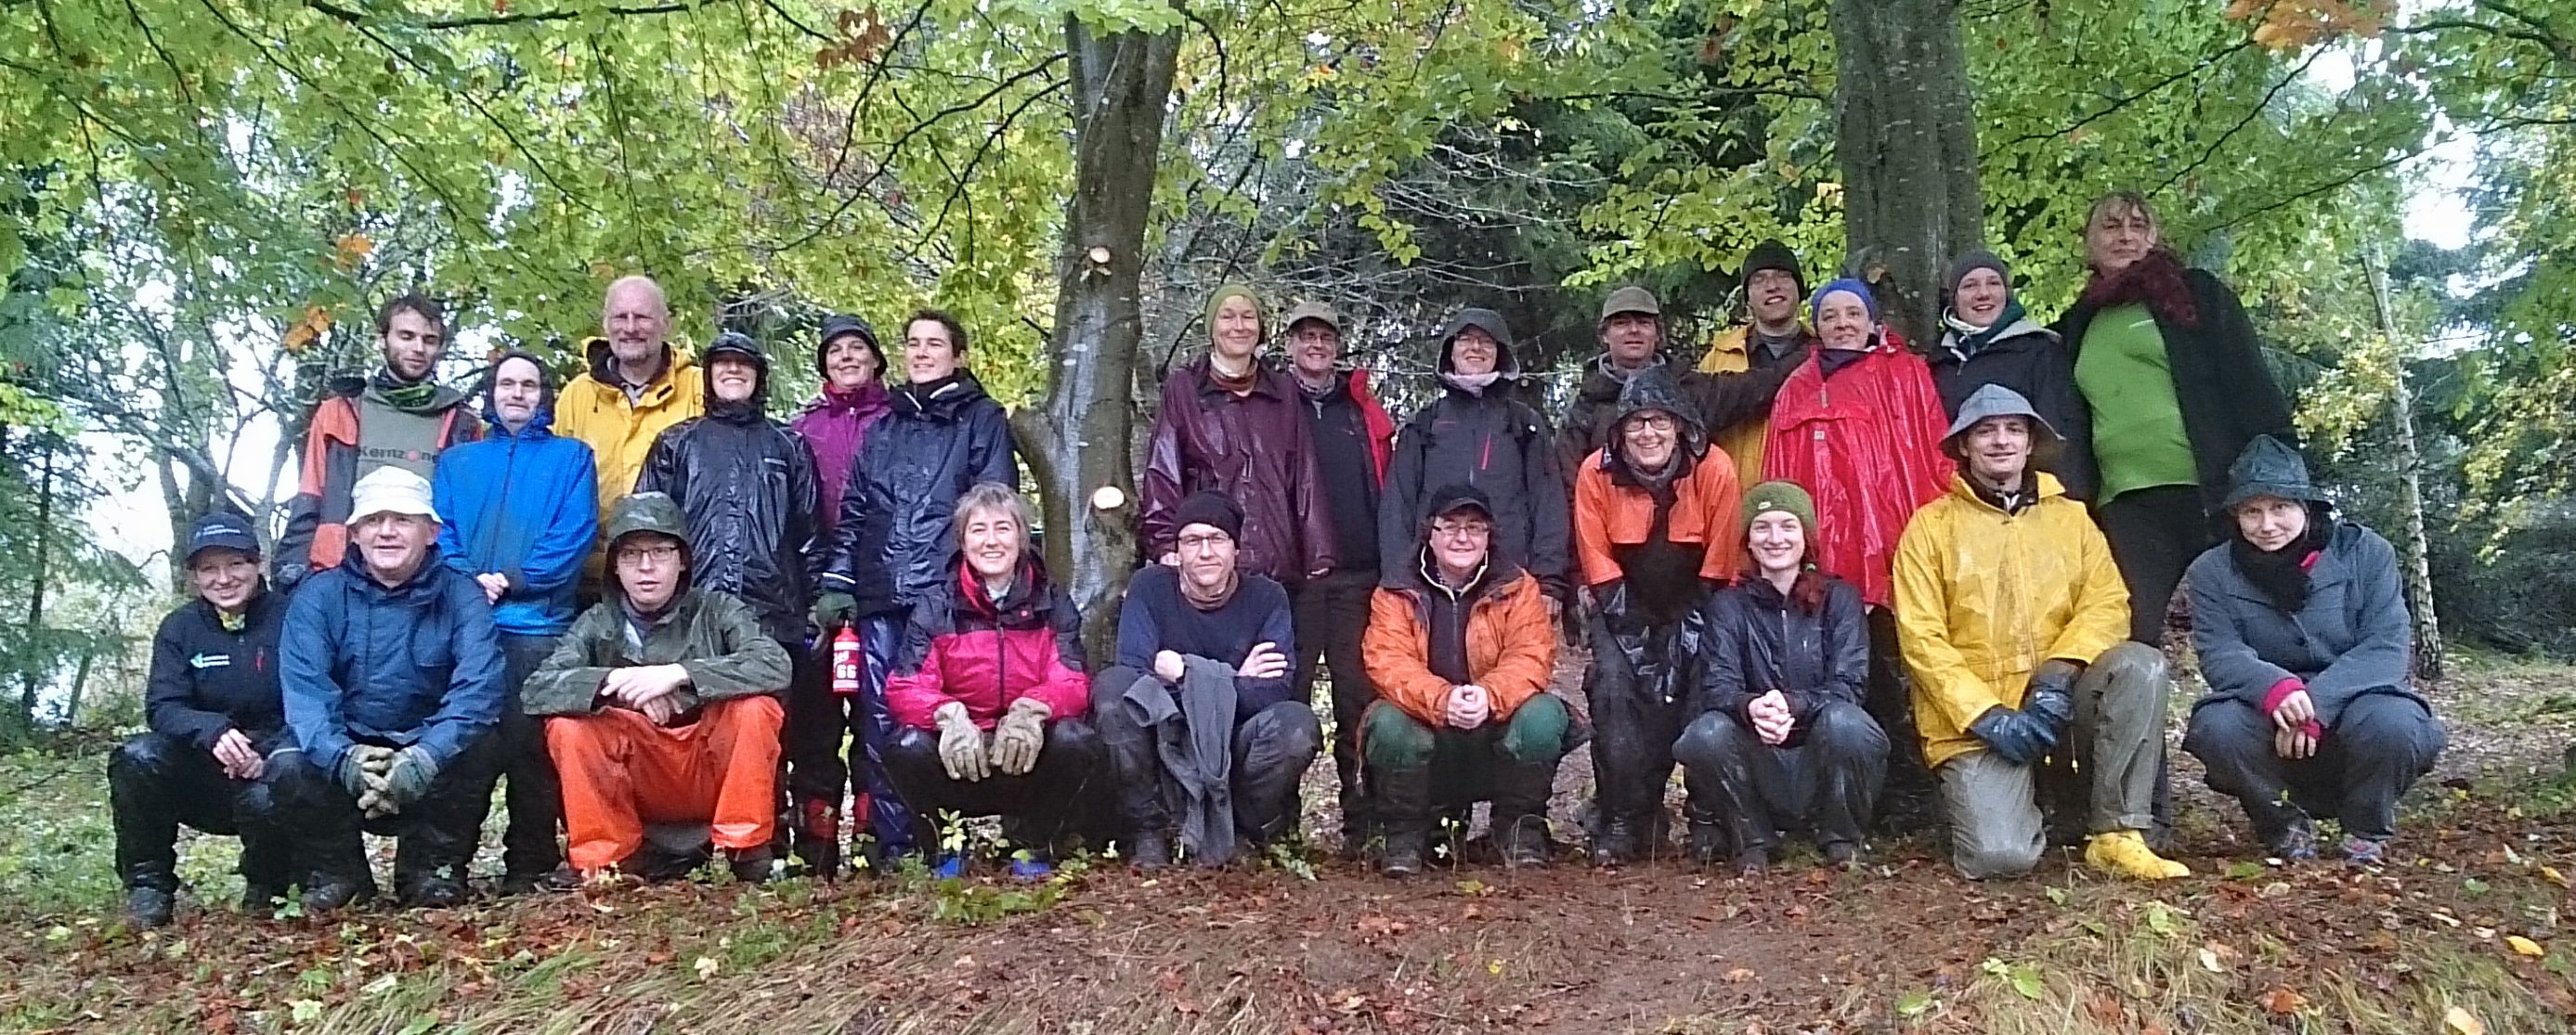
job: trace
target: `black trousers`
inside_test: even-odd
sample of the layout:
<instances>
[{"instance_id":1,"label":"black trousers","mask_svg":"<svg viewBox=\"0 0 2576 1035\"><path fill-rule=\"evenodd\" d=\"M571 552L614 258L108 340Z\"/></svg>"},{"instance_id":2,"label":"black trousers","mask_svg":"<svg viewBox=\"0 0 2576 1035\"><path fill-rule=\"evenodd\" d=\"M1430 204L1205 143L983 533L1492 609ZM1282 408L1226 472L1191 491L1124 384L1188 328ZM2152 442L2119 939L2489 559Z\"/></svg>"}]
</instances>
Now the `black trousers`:
<instances>
[{"instance_id":1,"label":"black trousers","mask_svg":"<svg viewBox=\"0 0 2576 1035\"><path fill-rule=\"evenodd\" d=\"M1263 842L1286 833L1298 818L1300 782L1321 747L1320 727L1308 705L1292 700L1273 705L1236 724L1231 746L1230 786L1236 831L1241 835ZM1117 821L1122 833L1159 832L1172 826L1163 792L1164 768L1157 751L1156 730L1140 724L1123 698L1128 687L1151 674L1120 665L1098 675L1091 684L1091 724L1106 747L1115 784Z\"/></svg>"},{"instance_id":2,"label":"black trousers","mask_svg":"<svg viewBox=\"0 0 2576 1035\"><path fill-rule=\"evenodd\" d=\"M2126 493L2097 509L2096 516L2130 596L2132 616L2131 639L2161 648L2172 598L2190 563L2213 544L2211 521L2203 507L2198 486L2157 486Z\"/></svg>"},{"instance_id":3,"label":"black trousers","mask_svg":"<svg viewBox=\"0 0 2576 1035\"><path fill-rule=\"evenodd\" d=\"M488 807L494 785L507 776L505 804L508 821L503 841L505 874L528 878L550 872L564 864L564 851L558 836L562 815L560 783L544 738L544 719L523 714L520 695L524 683L560 640L560 636L529 636L503 633L498 637L503 656L504 709L498 723L495 764L488 779L473 796Z\"/></svg>"},{"instance_id":4,"label":"black trousers","mask_svg":"<svg viewBox=\"0 0 2576 1035\"><path fill-rule=\"evenodd\" d=\"M1296 699L1311 701L1318 669L1328 667L1331 675L1332 752L1339 780L1340 803L1345 830L1360 829L1373 820L1375 811L1363 791L1359 735L1364 713L1377 694L1365 671L1362 643L1371 612L1371 597L1376 584L1376 571L1334 571L1292 590L1292 621L1300 656L1294 659L1291 688Z\"/></svg>"},{"instance_id":5,"label":"black trousers","mask_svg":"<svg viewBox=\"0 0 2576 1035\"><path fill-rule=\"evenodd\" d=\"M1736 852L1775 849L1782 830L1811 830L1818 845L1861 842L1886 776L1890 739L1864 709L1851 703L1833 700L1816 709L1780 746L1769 745L1736 715L1707 711L1693 720L1673 750L1695 786L1712 791L1720 820Z\"/></svg>"},{"instance_id":6,"label":"black trousers","mask_svg":"<svg viewBox=\"0 0 2576 1035\"><path fill-rule=\"evenodd\" d=\"M329 878L371 884L361 833L398 838L393 874L398 888L443 873L450 879L463 881L479 841L481 820L488 809L490 788L501 760L501 739L496 733L478 737L437 775L425 796L394 815L371 820L363 816L354 797L301 750L283 751L269 757L269 777L311 789L311 796L290 820L311 839L313 880Z\"/></svg>"},{"instance_id":7,"label":"black trousers","mask_svg":"<svg viewBox=\"0 0 2576 1035\"><path fill-rule=\"evenodd\" d=\"M2258 836L2269 845L2303 814L2338 818L2346 833L2381 839L2393 835L2397 802L2409 786L2429 770L2448 740L2443 727L2420 702L2398 694L2367 694L2349 702L2328 729L2317 753L2308 759L2283 759L2275 752L2272 720L2254 707L2235 701L2211 701L2194 708L2183 747L2206 765L2209 787L2239 799Z\"/></svg>"},{"instance_id":8,"label":"black trousers","mask_svg":"<svg viewBox=\"0 0 2576 1035\"><path fill-rule=\"evenodd\" d=\"M321 789L299 781L300 774L271 763L258 780L236 780L226 775L209 750L176 737L149 732L124 743L109 756L108 773L118 872L127 887L177 890L175 841L180 824L208 833L242 837L240 872L248 886L281 889L300 881L294 814L298 805L309 807ZM280 748L289 738L280 730L252 740L254 749L265 755Z\"/></svg>"},{"instance_id":9,"label":"black trousers","mask_svg":"<svg viewBox=\"0 0 2576 1035\"><path fill-rule=\"evenodd\" d=\"M1675 645L1675 626L1658 626L1639 633L1614 633L1600 616L1588 616L1585 625L1594 652L1586 678L1586 700L1593 731L1591 746L1600 816L1649 823L1661 813L1664 789L1676 765L1674 745L1696 713L1689 693L1679 692L1687 678L1658 676L1659 669L1695 664L1690 658L1665 656L1682 652ZM1684 773L1694 816L1711 807L1707 791Z\"/></svg>"},{"instance_id":10,"label":"black trousers","mask_svg":"<svg viewBox=\"0 0 2576 1035\"><path fill-rule=\"evenodd\" d=\"M1077 718L1049 721L1036 765L1026 774L1015 776L994 772L975 782L950 778L938 755L939 731L906 727L896 735L885 755L886 771L905 801L923 821L933 821L942 810L964 817L1001 816L1012 840L1053 847L1067 834L1081 831L1089 810L1084 806L1110 784L1107 746L1089 724Z\"/></svg>"}]
</instances>

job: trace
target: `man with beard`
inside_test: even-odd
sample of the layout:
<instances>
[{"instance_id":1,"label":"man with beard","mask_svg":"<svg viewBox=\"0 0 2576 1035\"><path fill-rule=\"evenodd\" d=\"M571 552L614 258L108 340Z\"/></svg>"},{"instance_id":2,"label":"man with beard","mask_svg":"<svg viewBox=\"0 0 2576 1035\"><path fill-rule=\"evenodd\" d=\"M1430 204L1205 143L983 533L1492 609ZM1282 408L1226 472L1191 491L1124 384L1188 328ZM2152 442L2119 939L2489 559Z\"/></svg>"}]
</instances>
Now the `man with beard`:
<instances>
[{"instance_id":1,"label":"man with beard","mask_svg":"<svg viewBox=\"0 0 2576 1035\"><path fill-rule=\"evenodd\" d=\"M275 553L273 579L280 591L290 590L311 574L341 564L349 544L350 494L358 480L379 467L399 467L427 479L443 449L479 438L480 429L467 396L430 380L445 351L447 336L442 306L423 295L406 294L384 303L376 317L382 364L372 375L333 380L310 421L303 442L298 492L289 502L287 527Z\"/></svg>"}]
</instances>

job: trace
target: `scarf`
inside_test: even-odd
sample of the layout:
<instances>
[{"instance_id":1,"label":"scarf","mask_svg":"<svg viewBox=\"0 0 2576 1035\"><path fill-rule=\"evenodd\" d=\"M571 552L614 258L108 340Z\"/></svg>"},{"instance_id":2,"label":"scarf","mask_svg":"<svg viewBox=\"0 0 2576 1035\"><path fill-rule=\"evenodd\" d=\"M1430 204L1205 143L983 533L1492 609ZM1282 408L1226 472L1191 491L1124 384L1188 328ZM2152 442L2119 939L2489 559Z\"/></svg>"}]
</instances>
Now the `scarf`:
<instances>
[{"instance_id":1,"label":"scarf","mask_svg":"<svg viewBox=\"0 0 2576 1035\"><path fill-rule=\"evenodd\" d=\"M2158 320L2182 328L2196 328L2200 322L2180 255L2160 244L2121 272L2105 277L2097 271L2084 290L2077 305L2094 311L2124 304L2143 303Z\"/></svg>"},{"instance_id":2,"label":"scarf","mask_svg":"<svg viewBox=\"0 0 2576 1035\"><path fill-rule=\"evenodd\" d=\"M1443 384L1471 396L1481 397L1484 392L1503 378L1503 373L1498 370L1476 375L1468 375L1453 373L1441 373L1439 378Z\"/></svg>"},{"instance_id":3,"label":"scarf","mask_svg":"<svg viewBox=\"0 0 2576 1035\"><path fill-rule=\"evenodd\" d=\"M1203 612L1219 609L1229 602L1239 586L1240 572L1229 568L1226 580L1219 589L1203 594L1186 575L1176 580L1182 595L1194 609Z\"/></svg>"},{"instance_id":4,"label":"scarf","mask_svg":"<svg viewBox=\"0 0 2576 1035\"><path fill-rule=\"evenodd\" d=\"M1955 315L1954 311L1945 309L1942 318L1944 325L1952 334L1946 348L1963 364L1985 350L2001 333L2026 317L2026 312L2018 299L2008 299L2005 306L1992 323L1982 327L1969 324Z\"/></svg>"},{"instance_id":5,"label":"scarf","mask_svg":"<svg viewBox=\"0 0 2576 1035\"><path fill-rule=\"evenodd\" d=\"M370 386L391 405L405 409L418 409L431 403L437 395L438 386L433 380L425 378L417 382L403 382L387 368L381 368L370 377Z\"/></svg>"},{"instance_id":6,"label":"scarf","mask_svg":"<svg viewBox=\"0 0 2576 1035\"><path fill-rule=\"evenodd\" d=\"M1223 369L1223 363L1212 351L1208 358L1207 378L1214 386L1229 393L1242 394L1251 391L1257 382L1261 369L1257 360L1248 360L1243 371L1238 375L1228 375Z\"/></svg>"},{"instance_id":7,"label":"scarf","mask_svg":"<svg viewBox=\"0 0 2576 1035\"><path fill-rule=\"evenodd\" d=\"M2245 539L2241 533L2230 538L2230 551L2238 569L2254 586L2286 613L2295 614L2303 610L2310 590L2310 570L2325 544L2325 523L2312 513L2308 528L2295 540L2276 551L2261 550Z\"/></svg>"}]
</instances>

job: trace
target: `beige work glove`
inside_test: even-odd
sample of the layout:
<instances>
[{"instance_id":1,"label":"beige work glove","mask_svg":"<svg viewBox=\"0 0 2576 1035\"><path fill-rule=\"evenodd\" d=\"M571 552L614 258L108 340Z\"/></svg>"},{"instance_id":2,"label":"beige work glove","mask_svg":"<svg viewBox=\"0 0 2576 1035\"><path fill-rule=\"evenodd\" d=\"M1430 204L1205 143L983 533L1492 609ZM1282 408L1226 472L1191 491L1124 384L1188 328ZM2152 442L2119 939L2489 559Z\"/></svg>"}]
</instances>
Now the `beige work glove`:
<instances>
[{"instance_id":1,"label":"beige work glove","mask_svg":"<svg viewBox=\"0 0 2576 1035\"><path fill-rule=\"evenodd\" d=\"M1044 724L1051 716L1051 709L1043 702L1028 697L1013 702L995 729L990 750L990 759L995 769L1006 775L1024 775L1032 770L1039 756L1044 741Z\"/></svg>"},{"instance_id":2,"label":"beige work glove","mask_svg":"<svg viewBox=\"0 0 2576 1035\"><path fill-rule=\"evenodd\" d=\"M939 706L932 715L940 731L939 754L943 767L950 778L970 782L979 781L989 774L990 770L982 731L975 726L963 702L951 701Z\"/></svg>"}]
</instances>

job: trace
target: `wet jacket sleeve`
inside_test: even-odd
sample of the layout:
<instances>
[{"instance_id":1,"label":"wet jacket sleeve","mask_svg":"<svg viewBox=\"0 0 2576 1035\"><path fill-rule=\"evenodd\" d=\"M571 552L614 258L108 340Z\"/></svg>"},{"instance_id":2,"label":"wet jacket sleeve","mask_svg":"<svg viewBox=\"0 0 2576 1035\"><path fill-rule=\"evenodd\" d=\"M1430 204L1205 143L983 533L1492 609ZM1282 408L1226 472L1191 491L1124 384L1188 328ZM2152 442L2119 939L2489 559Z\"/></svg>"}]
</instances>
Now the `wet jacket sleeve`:
<instances>
[{"instance_id":1,"label":"wet jacket sleeve","mask_svg":"<svg viewBox=\"0 0 2576 1035\"><path fill-rule=\"evenodd\" d=\"M436 542L442 564L449 569L470 576L481 573L475 571L455 518L464 508L456 493L456 480L464 476L458 471L461 465L452 461L435 465L430 478L433 506L440 515L440 527Z\"/></svg>"},{"instance_id":2,"label":"wet jacket sleeve","mask_svg":"<svg viewBox=\"0 0 2576 1035\"><path fill-rule=\"evenodd\" d=\"M1187 459L1179 425L1196 406L1182 386L1187 376L1177 373L1165 384L1158 413L1150 435L1141 486L1140 516L1146 561L1155 561L1176 548L1177 527L1173 515L1184 493L1183 473Z\"/></svg>"},{"instance_id":3,"label":"wet jacket sleeve","mask_svg":"<svg viewBox=\"0 0 2576 1035\"><path fill-rule=\"evenodd\" d=\"M1049 632L1054 646L1044 678L1018 696L1038 701L1047 706L1052 719L1079 718L1087 711L1090 697L1090 678L1086 673L1086 663L1081 637L1082 616L1068 594L1062 590L1050 587Z\"/></svg>"},{"instance_id":4,"label":"wet jacket sleeve","mask_svg":"<svg viewBox=\"0 0 2576 1035\"><path fill-rule=\"evenodd\" d=\"M2235 416L2239 431L2236 449L2257 435L2273 435L2288 443L2297 441L2288 398L2261 357L2261 339L2235 291L2221 279L2205 271L2191 270L2185 272L2199 290L2194 293L2206 333L2222 344L2229 360L2223 384L2227 412ZM2231 463L2234 450L2218 463Z\"/></svg>"},{"instance_id":5,"label":"wet jacket sleeve","mask_svg":"<svg viewBox=\"0 0 2576 1035\"><path fill-rule=\"evenodd\" d=\"M1918 519L1911 523L1900 538L1893 569L1893 604L1901 652L1914 681L1914 708L1936 708L1955 729L1964 729L1990 708L2007 703L1952 644L1949 625L1951 614L1941 556L1944 549L1934 523Z\"/></svg>"},{"instance_id":6,"label":"wet jacket sleeve","mask_svg":"<svg viewBox=\"0 0 2576 1035\"><path fill-rule=\"evenodd\" d=\"M1291 574L1311 577L1338 569L1339 549L1329 507L1317 494L1321 491L1322 479L1314 444L1311 423L1300 416L1288 422L1294 455L1290 472L1291 484L1287 486L1290 505L1299 517L1298 542L1302 555L1291 560L1302 569Z\"/></svg>"},{"instance_id":7,"label":"wet jacket sleeve","mask_svg":"<svg viewBox=\"0 0 2576 1035\"><path fill-rule=\"evenodd\" d=\"M808 593L816 592L821 585L820 576L828 560L830 541L819 520L821 489L816 473L817 461L811 444L804 436L790 432L787 436L791 446L789 450L788 509L783 526L783 544L795 552ZM799 612L812 603L809 599L788 602Z\"/></svg>"},{"instance_id":8,"label":"wet jacket sleeve","mask_svg":"<svg viewBox=\"0 0 2576 1035\"><path fill-rule=\"evenodd\" d=\"M1014 442L1005 411L997 404L978 407L967 462L971 477L968 484L995 482L1017 489L1019 481Z\"/></svg>"},{"instance_id":9,"label":"wet jacket sleeve","mask_svg":"<svg viewBox=\"0 0 2576 1035\"><path fill-rule=\"evenodd\" d=\"M502 685L502 663L492 613L480 587L470 579L459 577L439 580L445 609L450 613L450 648L455 662L439 708L425 722L417 744L427 750L442 768L460 756L475 740L495 730L507 696Z\"/></svg>"},{"instance_id":10,"label":"wet jacket sleeve","mask_svg":"<svg viewBox=\"0 0 2576 1035\"><path fill-rule=\"evenodd\" d=\"M2353 569L2352 597L2347 605L2358 640L2305 684L2322 722L2331 727L2349 701L2370 692L2387 689L2403 690L2408 686L2413 632L2393 547L2383 538L2371 533L2361 537L2348 561Z\"/></svg>"},{"instance_id":11,"label":"wet jacket sleeve","mask_svg":"<svg viewBox=\"0 0 2576 1035\"><path fill-rule=\"evenodd\" d=\"M545 597L578 579L598 537L597 474L594 455L586 447L579 450L578 470L567 493L556 501L545 528L516 567L502 569L511 584L503 599Z\"/></svg>"},{"instance_id":12,"label":"wet jacket sleeve","mask_svg":"<svg viewBox=\"0 0 2576 1035\"><path fill-rule=\"evenodd\" d=\"M1751 365L1742 373L1710 374L1694 372L1683 375L1681 387L1699 411L1703 426L1712 436L1765 414L1777 392L1797 363L1785 361Z\"/></svg>"},{"instance_id":13,"label":"wet jacket sleeve","mask_svg":"<svg viewBox=\"0 0 2576 1035\"><path fill-rule=\"evenodd\" d=\"M882 451L889 437L880 429L853 452L837 514L817 584L818 592L837 592L854 595L862 584L884 585L881 558L867 555L862 549L863 531L872 522L885 520L878 512L874 493L869 487L865 474L871 462L872 451Z\"/></svg>"},{"instance_id":14,"label":"wet jacket sleeve","mask_svg":"<svg viewBox=\"0 0 2576 1035\"><path fill-rule=\"evenodd\" d=\"M1696 710L1702 713L1716 712L1742 720L1747 704L1770 688L1754 689L1757 678L1748 678L1743 638L1752 632L1743 627L1743 611L1732 592L1722 591L1708 594L1687 621L1699 624L1702 653Z\"/></svg>"},{"instance_id":15,"label":"wet jacket sleeve","mask_svg":"<svg viewBox=\"0 0 2576 1035\"><path fill-rule=\"evenodd\" d=\"M637 473L633 493L659 492L671 495L676 499L681 497L678 437L684 433L682 425L674 425L657 435L649 448Z\"/></svg>"},{"instance_id":16,"label":"wet jacket sleeve","mask_svg":"<svg viewBox=\"0 0 2576 1035\"><path fill-rule=\"evenodd\" d=\"M2105 651L2127 639L2131 625L2130 609L2125 584L2109 551L2106 538L2089 518L2079 514L2064 522L2078 539L2081 581L2074 614L2051 645L2046 657L2088 665Z\"/></svg>"},{"instance_id":17,"label":"wet jacket sleeve","mask_svg":"<svg viewBox=\"0 0 2576 1035\"><path fill-rule=\"evenodd\" d=\"M764 632L758 619L746 604L729 594L709 593L698 620L714 623L713 634L718 653L708 657L679 661L690 677L692 691L702 700L710 701L741 697L780 694L791 680L791 659L784 648Z\"/></svg>"},{"instance_id":18,"label":"wet jacket sleeve","mask_svg":"<svg viewBox=\"0 0 2576 1035\"><path fill-rule=\"evenodd\" d=\"M1619 579L1622 573L1611 553L1607 521L1610 488L1606 474L1594 469L1585 469L1575 475L1572 516L1574 548L1583 585L1598 586Z\"/></svg>"},{"instance_id":19,"label":"wet jacket sleeve","mask_svg":"<svg viewBox=\"0 0 2576 1035\"><path fill-rule=\"evenodd\" d=\"M1825 684L1816 690L1789 694L1792 713L1798 723L1808 722L1824 704L1837 700L1857 705L1863 702L1870 660L1864 605L1857 588L1837 579L1830 586L1818 617L1825 651Z\"/></svg>"},{"instance_id":20,"label":"wet jacket sleeve","mask_svg":"<svg viewBox=\"0 0 2576 1035\"><path fill-rule=\"evenodd\" d=\"M1364 667L1379 696L1416 719L1437 729L1445 725L1443 714L1451 683L1429 670L1413 605L1402 592L1381 588L1371 593L1370 616L1362 641Z\"/></svg>"},{"instance_id":21,"label":"wet jacket sleeve","mask_svg":"<svg viewBox=\"0 0 2576 1035\"><path fill-rule=\"evenodd\" d=\"M613 604L601 604L583 612L521 687L521 710L530 716L588 715L598 712L597 695L612 667L615 638L619 636Z\"/></svg>"},{"instance_id":22,"label":"wet jacket sleeve","mask_svg":"<svg viewBox=\"0 0 2576 1035\"><path fill-rule=\"evenodd\" d=\"M2223 548L2208 550L2189 567L2184 585L2191 605L2193 646L2199 667L2212 696L2232 697L2260 710L2268 689L2285 679L2297 679L2296 674L2261 657L2251 645L2245 630L2243 605L2229 589L2241 580Z\"/></svg>"},{"instance_id":23,"label":"wet jacket sleeve","mask_svg":"<svg viewBox=\"0 0 2576 1035\"><path fill-rule=\"evenodd\" d=\"M307 590L292 595L281 636L281 682L284 714L295 741L311 762L327 773L333 773L351 744L343 704L346 690L332 674L332 657L339 647L338 594Z\"/></svg>"},{"instance_id":24,"label":"wet jacket sleeve","mask_svg":"<svg viewBox=\"0 0 2576 1035\"><path fill-rule=\"evenodd\" d=\"M933 715L941 705L961 698L949 690L944 653L946 641L930 613L939 607L935 603L912 608L893 669L886 678L884 688L887 711L892 720L905 728L936 729Z\"/></svg>"},{"instance_id":25,"label":"wet jacket sleeve","mask_svg":"<svg viewBox=\"0 0 2576 1035\"><path fill-rule=\"evenodd\" d=\"M1572 599L1572 579L1569 566L1571 547L1570 501L1565 491L1566 475L1559 467L1558 453L1546 434L1546 429L1533 412L1524 412L1525 432L1521 437L1527 510L1530 523L1531 545L1526 567L1539 579L1543 592L1562 601Z\"/></svg>"},{"instance_id":26,"label":"wet jacket sleeve","mask_svg":"<svg viewBox=\"0 0 2576 1035\"><path fill-rule=\"evenodd\" d=\"M1730 456L1712 445L1699 460L1691 479L1697 487L1708 541L1704 545L1703 563L1698 574L1702 579L1719 584L1731 583L1741 577L1748 563L1741 517L1742 490Z\"/></svg>"},{"instance_id":27,"label":"wet jacket sleeve","mask_svg":"<svg viewBox=\"0 0 2576 1035\"><path fill-rule=\"evenodd\" d=\"M1502 652L1493 666L1478 676L1479 684L1487 690L1494 720L1506 720L1523 704L1545 690L1553 672L1556 650L1554 626L1549 622L1545 604L1546 595L1534 579L1518 583L1491 612L1500 626L1495 631L1502 643Z\"/></svg>"},{"instance_id":28,"label":"wet jacket sleeve","mask_svg":"<svg viewBox=\"0 0 2576 1035\"><path fill-rule=\"evenodd\" d=\"M1418 562L1418 523L1423 491L1422 480L1428 446L1429 421L1418 415L1397 439L1381 496L1378 518L1379 582L1383 587L1402 584L1408 575L1407 567Z\"/></svg>"},{"instance_id":29,"label":"wet jacket sleeve","mask_svg":"<svg viewBox=\"0 0 2576 1035\"><path fill-rule=\"evenodd\" d=\"M315 410L301 448L297 493L288 501L286 526L275 545L272 580L279 590L291 589L311 573L316 540L324 535L326 500L333 492L335 478L338 493L346 495L355 479L355 413L344 397L327 396Z\"/></svg>"},{"instance_id":30,"label":"wet jacket sleeve","mask_svg":"<svg viewBox=\"0 0 2576 1035\"><path fill-rule=\"evenodd\" d=\"M1241 723L1274 704L1290 699L1289 684L1292 671L1273 678L1259 679L1238 675L1236 679L1236 723ZM1297 657L1291 614L1284 592L1270 588L1271 607L1264 616L1261 631L1255 642L1268 642L1289 658ZM1239 665L1243 658L1212 659L1231 667Z\"/></svg>"},{"instance_id":31,"label":"wet jacket sleeve","mask_svg":"<svg viewBox=\"0 0 2576 1035\"><path fill-rule=\"evenodd\" d=\"M163 621L155 637L147 684L146 701L146 720L151 732L188 741L201 748L211 749L223 732L234 727L230 717L223 713L199 707L194 699L190 663L193 652L177 633L181 615L175 614Z\"/></svg>"}]
</instances>

